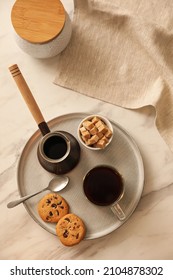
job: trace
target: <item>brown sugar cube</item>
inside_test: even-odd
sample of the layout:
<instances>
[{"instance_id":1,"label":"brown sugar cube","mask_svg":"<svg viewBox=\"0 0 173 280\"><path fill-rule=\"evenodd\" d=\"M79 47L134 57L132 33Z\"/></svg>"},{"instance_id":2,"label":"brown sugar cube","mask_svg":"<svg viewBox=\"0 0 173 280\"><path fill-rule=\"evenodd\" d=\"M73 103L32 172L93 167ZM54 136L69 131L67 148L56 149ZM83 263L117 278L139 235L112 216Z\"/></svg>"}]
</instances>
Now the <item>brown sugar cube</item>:
<instances>
[{"instance_id":1,"label":"brown sugar cube","mask_svg":"<svg viewBox=\"0 0 173 280\"><path fill-rule=\"evenodd\" d=\"M103 123L100 119L99 121L95 123L95 125L98 129L102 124L103 126Z\"/></svg>"},{"instance_id":2,"label":"brown sugar cube","mask_svg":"<svg viewBox=\"0 0 173 280\"><path fill-rule=\"evenodd\" d=\"M106 145L106 142L104 140L100 139L94 146L95 147L103 149Z\"/></svg>"},{"instance_id":3,"label":"brown sugar cube","mask_svg":"<svg viewBox=\"0 0 173 280\"><path fill-rule=\"evenodd\" d=\"M81 137L85 144L87 144L88 139L87 139L83 136L81 136Z\"/></svg>"},{"instance_id":4,"label":"brown sugar cube","mask_svg":"<svg viewBox=\"0 0 173 280\"><path fill-rule=\"evenodd\" d=\"M92 123L95 124L99 121L101 120L99 118L95 116L92 120Z\"/></svg>"},{"instance_id":5,"label":"brown sugar cube","mask_svg":"<svg viewBox=\"0 0 173 280\"><path fill-rule=\"evenodd\" d=\"M89 130L88 132L87 130L82 133L82 134L85 139L89 139L90 137L90 135Z\"/></svg>"},{"instance_id":6,"label":"brown sugar cube","mask_svg":"<svg viewBox=\"0 0 173 280\"><path fill-rule=\"evenodd\" d=\"M95 126L90 130L91 135L93 135L97 134L98 130Z\"/></svg>"},{"instance_id":7,"label":"brown sugar cube","mask_svg":"<svg viewBox=\"0 0 173 280\"><path fill-rule=\"evenodd\" d=\"M85 133L84 131L82 135L81 136L81 137L86 144L87 142L90 138L90 134L87 130Z\"/></svg>"},{"instance_id":8,"label":"brown sugar cube","mask_svg":"<svg viewBox=\"0 0 173 280\"><path fill-rule=\"evenodd\" d=\"M104 135L102 134L104 133L99 132L98 131L97 135L100 140Z\"/></svg>"},{"instance_id":9,"label":"brown sugar cube","mask_svg":"<svg viewBox=\"0 0 173 280\"><path fill-rule=\"evenodd\" d=\"M105 125L102 125L98 127L98 131L104 134L106 133L108 129Z\"/></svg>"},{"instance_id":10,"label":"brown sugar cube","mask_svg":"<svg viewBox=\"0 0 173 280\"><path fill-rule=\"evenodd\" d=\"M111 138L112 134L114 134L112 132L108 127L108 130L105 134L105 135L107 138Z\"/></svg>"},{"instance_id":11,"label":"brown sugar cube","mask_svg":"<svg viewBox=\"0 0 173 280\"><path fill-rule=\"evenodd\" d=\"M109 142L109 139L105 136L103 136L100 140L106 141L104 142L107 143Z\"/></svg>"},{"instance_id":12,"label":"brown sugar cube","mask_svg":"<svg viewBox=\"0 0 173 280\"><path fill-rule=\"evenodd\" d=\"M85 121L84 120L83 125L87 130L91 130L94 126L94 124L90 121Z\"/></svg>"},{"instance_id":13,"label":"brown sugar cube","mask_svg":"<svg viewBox=\"0 0 173 280\"><path fill-rule=\"evenodd\" d=\"M80 130L81 134L84 134L82 133L88 131L85 129L86 128L82 126L79 130Z\"/></svg>"},{"instance_id":14,"label":"brown sugar cube","mask_svg":"<svg viewBox=\"0 0 173 280\"><path fill-rule=\"evenodd\" d=\"M88 145L92 145L96 143L99 139L97 135L93 135L87 142Z\"/></svg>"}]
</instances>

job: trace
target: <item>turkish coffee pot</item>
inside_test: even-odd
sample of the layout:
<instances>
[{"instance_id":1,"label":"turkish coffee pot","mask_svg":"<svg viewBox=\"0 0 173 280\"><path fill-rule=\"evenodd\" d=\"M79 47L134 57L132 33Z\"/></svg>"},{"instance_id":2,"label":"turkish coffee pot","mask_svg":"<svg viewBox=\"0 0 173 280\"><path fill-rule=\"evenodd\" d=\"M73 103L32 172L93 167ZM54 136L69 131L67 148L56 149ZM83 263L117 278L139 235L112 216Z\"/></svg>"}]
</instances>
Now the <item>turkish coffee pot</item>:
<instances>
[{"instance_id":1,"label":"turkish coffee pot","mask_svg":"<svg viewBox=\"0 0 173 280\"><path fill-rule=\"evenodd\" d=\"M52 173L58 174L64 174L69 172L78 164L80 157L80 147L78 142L74 136L70 133L65 131L50 131L48 125L45 121L43 116L25 80L17 64L13 64L9 69L17 86L23 97L40 130L42 135L43 136L39 142L37 152L37 156L40 163L43 168Z\"/></svg>"}]
</instances>

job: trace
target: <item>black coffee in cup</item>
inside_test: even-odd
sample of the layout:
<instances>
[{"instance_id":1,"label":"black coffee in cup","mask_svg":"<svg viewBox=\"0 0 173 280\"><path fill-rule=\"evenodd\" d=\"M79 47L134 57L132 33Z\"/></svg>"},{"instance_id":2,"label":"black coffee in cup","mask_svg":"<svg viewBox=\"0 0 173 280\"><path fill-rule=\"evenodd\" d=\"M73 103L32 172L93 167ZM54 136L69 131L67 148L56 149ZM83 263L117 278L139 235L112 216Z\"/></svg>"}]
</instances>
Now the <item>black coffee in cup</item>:
<instances>
[{"instance_id":1,"label":"black coffee in cup","mask_svg":"<svg viewBox=\"0 0 173 280\"><path fill-rule=\"evenodd\" d=\"M116 201L120 199L123 194L124 190L123 180L122 177L117 170L109 166L101 165L95 167L88 172L85 177L84 180L83 184L84 192L87 198L94 204L104 206L112 204Z\"/></svg>"}]
</instances>

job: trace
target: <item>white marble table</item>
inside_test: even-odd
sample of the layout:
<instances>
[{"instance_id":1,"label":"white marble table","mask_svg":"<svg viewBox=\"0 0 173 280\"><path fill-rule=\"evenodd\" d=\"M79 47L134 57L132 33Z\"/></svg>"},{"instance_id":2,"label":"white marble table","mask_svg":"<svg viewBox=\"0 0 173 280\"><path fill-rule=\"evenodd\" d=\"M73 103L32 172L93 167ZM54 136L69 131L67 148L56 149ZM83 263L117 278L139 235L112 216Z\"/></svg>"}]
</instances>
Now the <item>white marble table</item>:
<instances>
[{"instance_id":1,"label":"white marble table","mask_svg":"<svg viewBox=\"0 0 173 280\"><path fill-rule=\"evenodd\" d=\"M64 260L109 259L173 259L173 155L155 128L155 113L153 107L148 107L137 110L128 110L87 97L75 92L56 86L53 82L58 62L56 58L44 60L37 60L22 52L14 42L10 18L10 13L14 0L1 0L0 5L0 93L0 114L1 126L0 149L1 158L0 173L0 191L1 195L0 202L1 223L0 234L0 260L6 260L13 259L17 260L26 259ZM22 204L12 209L7 209L7 202L18 198L17 173L17 165L22 151L28 140L37 129L37 127L18 90L8 71L8 67L15 63L19 65L37 101L46 120L65 114L82 111L87 113L96 112L116 121L126 129L134 138L140 149L143 159L145 171L145 183L142 197L135 211L128 221L115 231L107 236L94 240L84 240L79 245L69 248L63 246L56 237L43 229L33 221ZM63 1L69 13L72 7L71 0Z\"/></svg>"}]
</instances>

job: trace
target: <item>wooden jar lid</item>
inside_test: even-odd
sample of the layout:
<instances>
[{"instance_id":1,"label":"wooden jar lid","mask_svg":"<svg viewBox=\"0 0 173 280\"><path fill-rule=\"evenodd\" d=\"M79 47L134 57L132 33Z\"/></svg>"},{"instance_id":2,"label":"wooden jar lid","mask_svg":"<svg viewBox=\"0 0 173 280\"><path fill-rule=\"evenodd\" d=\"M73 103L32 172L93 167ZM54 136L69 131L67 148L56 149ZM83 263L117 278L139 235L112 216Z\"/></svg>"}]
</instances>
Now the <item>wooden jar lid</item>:
<instances>
[{"instance_id":1,"label":"wooden jar lid","mask_svg":"<svg viewBox=\"0 0 173 280\"><path fill-rule=\"evenodd\" d=\"M59 0L17 0L14 5L11 12L11 16L12 24L17 34L22 38L32 43L45 43L50 41L54 39L62 30L64 26L65 22L65 12L64 8L62 4Z\"/></svg>"}]
</instances>

